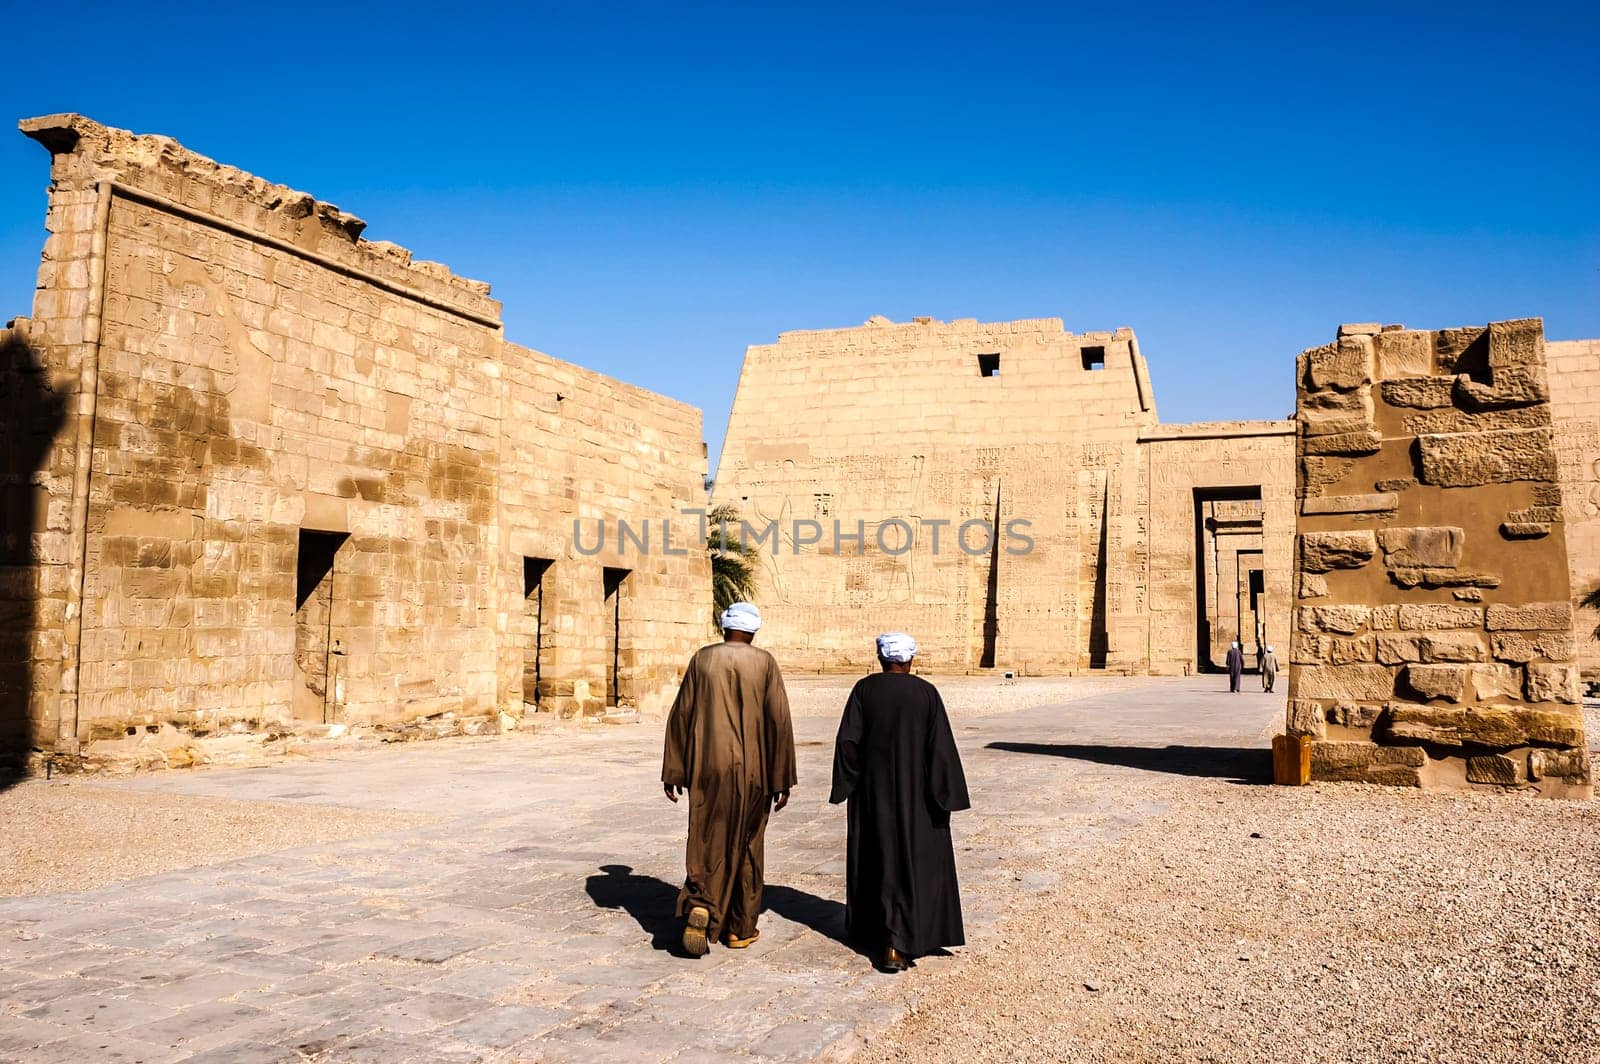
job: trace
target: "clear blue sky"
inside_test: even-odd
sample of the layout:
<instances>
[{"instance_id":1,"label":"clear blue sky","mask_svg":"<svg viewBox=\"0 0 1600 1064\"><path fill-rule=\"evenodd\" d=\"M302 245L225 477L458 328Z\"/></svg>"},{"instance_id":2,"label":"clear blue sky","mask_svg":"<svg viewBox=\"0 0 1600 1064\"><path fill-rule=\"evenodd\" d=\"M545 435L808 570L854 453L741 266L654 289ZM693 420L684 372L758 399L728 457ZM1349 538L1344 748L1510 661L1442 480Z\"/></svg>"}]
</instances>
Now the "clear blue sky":
<instances>
[{"instance_id":1,"label":"clear blue sky","mask_svg":"<svg viewBox=\"0 0 1600 1064\"><path fill-rule=\"evenodd\" d=\"M1427 328L1541 314L1552 338L1600 337L1600 4L967 5L413 4L402 1L372 7L142 4L14 5L7 14L2 116L78 110L107 123L170 135L201 152L332 201L368 220L369 232L494 285L510 338L702 406L716 456L745 346L789 329L857 325L871 315L1006 318L1060 315L1073 330L1134 326L1149 359L1164 420L1282 416L1293 408L1292 355L1331 337L1339 321L1380 320ZM15 134L0 141L0 316L27 313L42 233L46 153Z\"/></svg>"}]
</instances>

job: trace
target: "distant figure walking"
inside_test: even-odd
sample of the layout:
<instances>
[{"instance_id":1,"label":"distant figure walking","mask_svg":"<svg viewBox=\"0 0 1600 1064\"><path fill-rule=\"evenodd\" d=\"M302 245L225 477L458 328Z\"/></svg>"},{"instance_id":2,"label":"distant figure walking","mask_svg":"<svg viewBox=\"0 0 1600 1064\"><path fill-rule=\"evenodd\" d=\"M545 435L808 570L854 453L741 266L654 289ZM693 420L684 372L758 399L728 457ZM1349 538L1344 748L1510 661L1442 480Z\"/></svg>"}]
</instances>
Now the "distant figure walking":
<instances>
[{"instance_id":1,"label":"distant figure walking","mask_svg":"<svg viewBox=\"0 0 1600 1064\"><path fill-rule=\"evenodd\" d=\"M1278 671L1278 663L1272 646L1266 646L1260 661L1260 672L1264 692L1272 693Z\"/></svg>"},{"instance_id":2,"label":"distant figure walking","mask_svg":"<svg viewBox=\"0 0 1600 1064\"><path fill-rule=\"evenodd\" d=\"M905 971L913 957L965 942L949 814L971 808L961 762L941 697L934 685L909 673L917 647L910 634L888 633L876 638L881 672L859 680L849 696L837 736L830 803L848 802L847 927L851 941L878 952L878 967L887 972Z\"/></svg>"},{"instance_id":3,"label":"distant figure walking","mask_svg":"<svg viewBox=\"0 0 1600 1064\"><path fill-rule=\"evenodd\" d=\"M789 706L779 668L771 654L750 644L762 623L756 606L738 601L720 615L725 641L701 648L690 661L667 721L662 779L666 797L675 803L687 787L690 800L685 883L678 898L677 915L687 918L681 943L688 954L702 956L719 934L728 948L741 949L756 942L764 888L764 835L769 812L784 809L796 780L794 742Z\"/></svg>"},{"instance_id":4,"label":"distant figure walking","mask_svg":"<svg viewBox=\"0 0 1600 1064\"><path fill-rule=\"evenodd\" d=\"M1241 691L1241 680L1244 667L1244 656L1239 642L1234 641L1226 655L1226 667L1229 674L1230 692L1235 693Z\"/></svg>"}]
</instances>

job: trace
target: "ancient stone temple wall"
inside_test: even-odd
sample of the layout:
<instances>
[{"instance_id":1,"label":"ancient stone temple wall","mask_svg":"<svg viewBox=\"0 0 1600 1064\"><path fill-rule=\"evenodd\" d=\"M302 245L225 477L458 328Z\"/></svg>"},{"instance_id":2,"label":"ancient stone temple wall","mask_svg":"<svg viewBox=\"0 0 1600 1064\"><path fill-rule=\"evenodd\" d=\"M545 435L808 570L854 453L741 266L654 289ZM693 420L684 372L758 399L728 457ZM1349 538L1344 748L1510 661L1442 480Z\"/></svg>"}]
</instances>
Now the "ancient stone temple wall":
<instances>
[{"instance_id":1,"label":"ancient stone temple wall","mask_svg":"<svg viewBox=\"0 0 1600 1064\"><path fill-rule=\"evenodd\" d=\"M548 708L572 711L660 701L666 671L678 668L701 635L709 594L704 553L646 560L626 590L631 613L656 618L622 632L620 653L634 681L626 691L607 690L618 632L603 622L608 593L570 541L579 502L640 523L697 503L704 466L698 412L505 343L489 287L360 236L363 222L323 202L192 154L169 140L106 128L77 116L54 116L22 125L53 154L47 240L27 344L65 418L32 481L39 522L29 560L34 599L29 727L53 734L56 751L175 758L190 739L230 732L264 733L306 724L391 724L521 715L527 690L518 663L527 657L523 553L552 562L552 583L566 582L545 613L562 649L550 658Z\"/></svg>"},{"instance_id":2,"label":"ancient stone temple wall","mask_svg":"<svg viewBox=\"0 0 1600 1064\"><path fill-rule=\"evenodd\" d=\"M1292 630L1288 731L1313 737L1312 778L1427 786L1520 786L1548 795L1586 796L1590 791L1578 682L1563 510L1541 322L1528 319L1433 332L1369 325L1342 326L1336 342L1304 352L1298 360L1298 597Z\"/></svg>"},{"instance_id":3,"label":"ancient stone temple wall","mask_svg":"<svg viewBox=\"0 0 1600 1064\"><path fill-rule=\"evenodd\" d=\"M761 639L793 668L856 669L872 665L874 633L899 627L917 634L926 668L953 671L991 667L1041 673L1091 667L1140 668L1143 655L1137 435L1156 419L1146 372L1131 331L1069 334L1058 319L993 323L874 320L861 328L789 333L747 352L713 499L736 507L758 534L773 526L777 541L763 542L759 597L766 623Z\"/></svg>"},{"instance_id":4,"label":"ancient stone temple wall","mask_svg":"<svg viewBox=\"0 0 1600 1064\"><path fill-rule=\"evenodd\" d=\"M1586 682L1600 682L1600 575L1600 340L1546 341L1546 348L1556 449L1564 492L1564 511L1572 594L1576 617L1575 632L1581 669Z\"/></svg>"}]
</instances>

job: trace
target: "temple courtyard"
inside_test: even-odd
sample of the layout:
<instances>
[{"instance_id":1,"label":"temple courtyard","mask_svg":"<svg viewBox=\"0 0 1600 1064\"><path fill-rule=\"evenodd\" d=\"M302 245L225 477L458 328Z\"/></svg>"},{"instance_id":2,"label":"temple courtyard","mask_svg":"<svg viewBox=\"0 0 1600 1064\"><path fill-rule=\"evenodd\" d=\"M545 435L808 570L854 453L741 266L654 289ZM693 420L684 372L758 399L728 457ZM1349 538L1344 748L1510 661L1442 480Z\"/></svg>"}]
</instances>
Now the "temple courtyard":
<instances>
[{"instance_id":1,"label":"temple courtyard","mask_svg":"<svg viewBox=\"0 0 1600 1064\"><path fill-rule=\"evenodd\" d=\"M955 817L969 945L898 976L879 974L843 941L844 812L825 803L834 729L848 680L792 679L802 784L768 829L768 912L754 948L679 958L672 906L681 870L685 808L667 804L659 789L660 723L552 725L528 734L411 743L334 745L313 755L118 778L68 777L23 782L0 797L0 1061L251 1062L669 1060L1253 1060L1285 1049L1300 1060L1581 1060L1600 1056L1600 887L1594 874L1600 812L1593 803L1329 784L1272 788L1267 748L1285 707L1247 675L1245 693L1228 695L1225 679L941 679L972 788L974 811Z\"/></svg>"}]
</instances>

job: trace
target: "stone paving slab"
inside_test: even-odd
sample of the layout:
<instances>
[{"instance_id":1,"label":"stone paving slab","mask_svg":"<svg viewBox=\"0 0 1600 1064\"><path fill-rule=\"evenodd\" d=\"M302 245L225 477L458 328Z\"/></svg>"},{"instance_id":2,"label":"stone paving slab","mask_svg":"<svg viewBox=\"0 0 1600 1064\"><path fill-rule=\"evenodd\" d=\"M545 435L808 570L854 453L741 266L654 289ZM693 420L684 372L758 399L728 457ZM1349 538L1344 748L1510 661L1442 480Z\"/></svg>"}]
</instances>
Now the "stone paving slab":
<instances>
[{"instance_id":1,"label":"stone paving slab","mask_svg":"<svg viewBox=\"0 0 1600 1064\"><path fill-rule=\"evenodd\" d=\"M902 1015L909 983L876 973L843 939L843 812L825 804L834 722L797 720L801 785L788 809L774 815L768 835L769 887L761 941L744 952L717 948L699 961L676 956L673 908L681 870L685 810L659 796L659 728L640 726L543 736L439 742L255 768L173 772L99 784L108 788L405 810L436 817L423 827L171 872L77 893L0 900L0 1059L29 1063L57 1061L224 1062L639 1061L839 1059ZM919 962L934 977L994 941L1006 906L1049 889L1057 877L1037 867L1040 853L1103 846L1161 809L1157 802L1122 799L1117 782L1129 774L1252 771L1283 708L1281 696L1228 695L1211 679L1162 682L1058 705L956 722L976 809L954 818L970 948Z\"/></svg>"}]
</instances>

